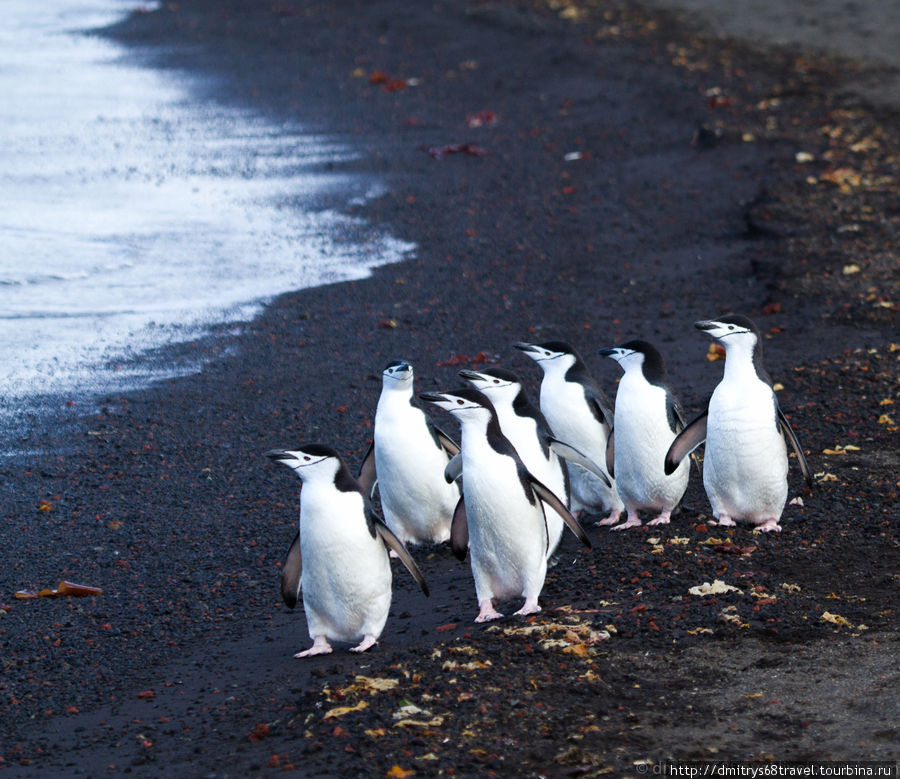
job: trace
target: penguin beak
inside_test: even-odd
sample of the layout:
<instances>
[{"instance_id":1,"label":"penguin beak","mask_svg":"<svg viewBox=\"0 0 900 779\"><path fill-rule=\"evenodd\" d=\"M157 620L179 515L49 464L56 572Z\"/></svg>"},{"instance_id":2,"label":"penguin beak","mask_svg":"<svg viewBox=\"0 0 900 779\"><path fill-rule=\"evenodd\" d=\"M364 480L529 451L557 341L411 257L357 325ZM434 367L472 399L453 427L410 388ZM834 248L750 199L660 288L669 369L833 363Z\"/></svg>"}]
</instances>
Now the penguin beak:
<instances>
[{"instance_id":1,"label":"penguin beak","mask_svg":"<svg viewBox=\"0 0 900 779\"><path fill-rule=\"evenodd\" d=\"M702 320L694 323L694 327L699 330L705 331L709 331L717 328L720 326L717 322L710 320Z\"/></svg>"},{"instance_id":2,"label":"penguin beak","mask_svg":"<svg viewBox=\"0 0 900 779\"><path fill-rule=\"evenodd\" d=\"M446 397L439 393L424 392L419 394L419 399L426 402L433 403L440 403L446 401Z\"/></svg>"},{"instance_id":3,"label":"penguin beak","mask_svg":"<svg viewBox=\"0 0 900 779\"><path fill-rule=\"evenodd\" d=\"M265 453L265 456L274 461L279 462L286 462L299 459L295 455L289 452L281 450L271 450Z\"/></svg>"},{"instance_id":4,"label":"penguin beak","mask_svg":"<svg viewBox=\"0 0 900 779\"><path fill-rule=\"evenodd\" d=\"M484 377L483 375L475 371L473 371L466 369L464 369L459 371L458 375L464 379L477 381L483 379Z\"/></svg>"},{"instance_id":5,"label":"penguin beak","mask_svg":"<svg viewBox=\"0 0 900 779\"><path fill-rule=\"evenodd\" d=\"M601 356L614 358L618 353L619 349L610 347L611 348L602 348L598 350L598 354Z\"/></svg>"},{"instance_id":6,"label":"penguin beak","mask_svg":"<svg viewBox=\"0 0 900 779\"><path fill-rule=\"evenodd\" d=\"M539 351L538 347L532 344L524 342L517 342L513 344L514 348L527 353L534 353Z\"/></svg>"}]
</instances>

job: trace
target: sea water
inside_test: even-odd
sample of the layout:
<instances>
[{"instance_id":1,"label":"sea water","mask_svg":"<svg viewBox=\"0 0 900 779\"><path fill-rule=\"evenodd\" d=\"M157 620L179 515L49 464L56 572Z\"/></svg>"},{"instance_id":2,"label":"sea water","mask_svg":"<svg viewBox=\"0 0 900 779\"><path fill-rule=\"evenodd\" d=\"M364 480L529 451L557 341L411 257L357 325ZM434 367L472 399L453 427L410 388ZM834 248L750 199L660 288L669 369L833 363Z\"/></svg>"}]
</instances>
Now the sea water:
<instances>
[{"instance_id":1,"label":"sea water","mask_svg":"<svg viewBox=\"0 0 900 779\"><path fill-rule=\"evenodd\" d=\"M114 390L140 387L168 371L142 364L139 355L168 344L193 340L214 325L250 320L267 300L286 291L365 276L374 266L403 259L414 247L346 214L349 206L380 192L378 182L322 172L327 162L351 159L353 150L291 124L276 124L260 115L197 97L197 75L141 67L124 47L88 31L116 22L138 5L119 0L4 0L0 40L0 393L0 427L9 441L20 421L34 410Z\"/></svg>"}]
</instances>

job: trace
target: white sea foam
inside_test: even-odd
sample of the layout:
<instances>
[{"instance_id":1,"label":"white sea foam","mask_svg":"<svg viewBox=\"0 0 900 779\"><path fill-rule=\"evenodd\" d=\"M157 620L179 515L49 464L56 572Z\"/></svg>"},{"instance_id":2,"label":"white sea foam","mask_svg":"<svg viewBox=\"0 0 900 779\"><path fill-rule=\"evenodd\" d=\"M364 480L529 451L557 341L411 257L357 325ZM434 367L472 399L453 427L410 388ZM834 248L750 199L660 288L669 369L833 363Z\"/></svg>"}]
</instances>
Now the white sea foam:
<instances>
[{"instance_id":1,"label":"white sea foam","mask_svg":"<svg viewBox=\"0 0 900 779\"><path fill-rule=\"evenodd\" d=\"M307 132L298 124L275 125L261 116L195 98L196 77L135 66L122 46L81 31L114 22L135 5L117 0L44 0L38 9L30 0L5 0L0 37L0 289L0 386L7 418L38 397L84 396L143 383L157 375L131 363L128 370L116 369L119 362L149 349L198 337L211 325L250 319L264 302L285 291L366 276L372 267L404 258L414 247L343 213L348 208L382 192L379 182L320 172L323 162L352 159L353 150Z\"/></svg>"}]
</instances>

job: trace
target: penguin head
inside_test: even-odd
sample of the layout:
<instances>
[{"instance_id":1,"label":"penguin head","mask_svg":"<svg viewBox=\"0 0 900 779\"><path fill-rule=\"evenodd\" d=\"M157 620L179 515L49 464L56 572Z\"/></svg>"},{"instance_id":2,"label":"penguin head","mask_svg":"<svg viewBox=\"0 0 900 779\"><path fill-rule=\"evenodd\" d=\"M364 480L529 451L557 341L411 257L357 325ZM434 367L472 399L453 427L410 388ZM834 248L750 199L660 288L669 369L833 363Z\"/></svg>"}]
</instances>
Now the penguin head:
<instances>
[{"instance_id":1,"label":"penguin head","mask_svg":"<svg viewBox=\"0 0 900 779\"><path fill-rule=\"evenodd\" d=\"M517 342L513 346L537 362L545 373L566 373L570 367L579 362L580 358L574 348L562 341L550 341L540 344L533 344L522 342Z\"/></svg>"},{"instance_id":2,"label":"penguin head","mask_svg":"<svg viewBox=\"0 0 900 779\"><path fill-rule=\"evenodd\" d=\"M521 380L514 372L501 368L488 368L483 371L460 370L459 375L470 383L475 388L494 400L501 400L512 403L518 395L522 388Z\"/></svg>"},{"instance_id":3,"label":"penguin head","mask_svg":"<svg viewBox=\"0 0 900 779\"><path fill-rule=\"evenodd\" d=\"M462 420L469 419L481 419L495 416L495 411L490 401L483 393L472 387L465 387L453 391L433 393L426 392L419 395L420 400L431 403L458 417Z\"/></svg>"},{"instance_id":4,"label":"penguin head","mask_svg":"<svg viewBox=\"0 0 900 779\"><path fill-rule=\"evenodd\" d=\"M760 332L754 323L747 317L740 315L728 314L716 320L702 320L695 323L695 328L704 331L716 341L727 348L733 344L746 344L752 349L760 340Z\"/></svg>"},{"instance_id":5,"label":"penguin head","mask_svg":"<svg viewBox=\"0 0 900 779\"><path fill-rule=\"evenodd\" d=\"M769 384L773 383L764 368L762 339L760 331L750 319L742 315L728 314L716 320L702 320L695 323L696 328L704 331L726 350L726 365L737 360L739 365L749 358L760 379Z\"/></svg>"},{"instance_id":6,"label":"penguin head","mask_svg":"<svg viewBox=\"0 0 900 779\"><path fill-rule=\"evenodd\" d=\"M410 363L402 360L390 362L382 372L383 389L407 388L411 387L413 381L414 375L413 369Z\"/></svg>"},{"instance_id":7,"label":"penguin head","mask_svg":"<svg viewBox=\"0 0 900 779\"><path fill-rule=\"evenodd\" d=\"M633 371L641 371L650 383L660 383L665 377L665 369L662 357L656 348L648 342L641 340L633 340L616 347L599 349L598 354L608 357L618 362L625 372Z\"/></svg>"},{"instance_id":8,"label":"penguin head","mask_svg":"<svg viewBox=\"0 0 900 779\"><path fill-rule=\"evenodd\" d=\"M325 478L333 480L342 463L340 456L333 448L319 444L312 443L306 444L295 450L273 450L266 452L266 456L274 461L281 462L292 469L304 482L320 478Z\"/></svg>"}]
</instances>

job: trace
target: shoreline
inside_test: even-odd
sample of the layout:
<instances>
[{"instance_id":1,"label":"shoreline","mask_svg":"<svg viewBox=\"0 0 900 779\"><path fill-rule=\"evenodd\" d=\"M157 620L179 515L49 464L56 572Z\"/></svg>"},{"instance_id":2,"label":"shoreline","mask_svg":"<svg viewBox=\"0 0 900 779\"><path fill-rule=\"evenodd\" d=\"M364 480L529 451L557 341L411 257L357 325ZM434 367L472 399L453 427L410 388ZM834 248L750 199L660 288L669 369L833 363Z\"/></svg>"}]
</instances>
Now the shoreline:
<instances>
[{"instance_id":1,"label":"shoreline","mask_svg":"<svg viewBox=\"0 0 900 779\"><path fill-rule=\"evenodd\" d=\"M358 212L419 245L418 257L376 270L370 279L285 294L234 339L235 353L194 375L109 399L99 414L76 420L66 434L75 451L5 468L12 565L3 574L4 592L66 578L105 586L97 598L4 604L0 634L11 662L1 754L12 776L79 768L102 774L110 763L155 776L172 769L279 774L288 762L310 773L455 769L463 775L584 765L626 771L647 756L706 757L704 743L739 758L782 748L785 758L822 754L891 755L890 743L871 739L891 699L872 669L889 674L897 621L890 609L892 523L887 432L871 416L889 383L889 325L853 274L823 273L796 274L805 244L831 234L812 218L806 235L794 235L804 191L794 200L798 143L815 136L821 92L815 74L773 114L751 109L770 85L763 74L723 84L720 58L729 53L750 69L757 62L739 49L685 50L708 70L672 65L665 37L632 11L581 27L516 4L331 6L311 9L310 15L200 0L131 19L120 37L160 48L164 61L226 73L225 97L268 107L305 103L339 133L358 137L365 154L358 167L388 176L389 191ZM784 534L760 538L739 527L728 536L757 548L747 559L716 555L703 546L703 489L692 480L685 513L662 537L689 537L690 557L666 543L663 558L651 555L644 530L622 539L592 528L593 555L564 544L566 559L548 576L543 613L528 623L542 635L615 623L615 638L576 654L534 648L510 618L489 628L474 627L470 574L443 549L417 549L434 594L427 602L398 571L389 625L377 649L357 659L343 651L302 664L289 656L305 640L302 614L288 612L278 603L277 572L295 521L297 484L265 462L263 451L313 437L335 446L354 465L367 445L383 364L401 355L415 365L418 391L456 386L456 371L485 358L509 364L535 386L534 367L512 355L511 342L563 336L577 344L604 389L614 391L616 375L595 350L639 335L660 344L686 408L694 410L721 373L690 324L737 302L767 331L767 363L815 470L839 474L787 513ZM801 688L779 691L784 702L752 711L760 726L734 730L718 724L747 718L748 697L767 685L768 667L815 681L839 677L840 700L859 693L867 703L852 723L839 724ZM404 679L397 694L370 695L365 713L322 719L357 674ZM761 613L746 594L714 604L680 600L688 586L718 574L774 594ZM443 720L423 731L389 726L403 697ZM491 154L432 159L428 147L477 142ZM390 93L367 79L375 69L420 84ZM825 607L873 633L853 635L819 619ZM827 459L823 447L858 440L862 453ZM783 133L762 134L770 115L799 117ZM465 116L489 109L497 125L469 128ZM470 656L483 665L449 675L443 664ZM838 528L828 519L852 498L861 504ZM719 618L732 605L749 626L741 629ZM710 87L724 89L731 105L711 106ZM709 145L693 143L700 125L716 130ZM730 694L700 705L696 689ZM198 345L213 357L222 344L209 338ZM847 664L856 651L870 659L857 670ZM848 396L864 392L867 402L848 407ZM854 303L847 314L828 295ZM573 719L586 728L567 741ZM518 708L499 689L518 691ZM605 43L595 31L620 30Z\"/></svg>"}]
</instances>

